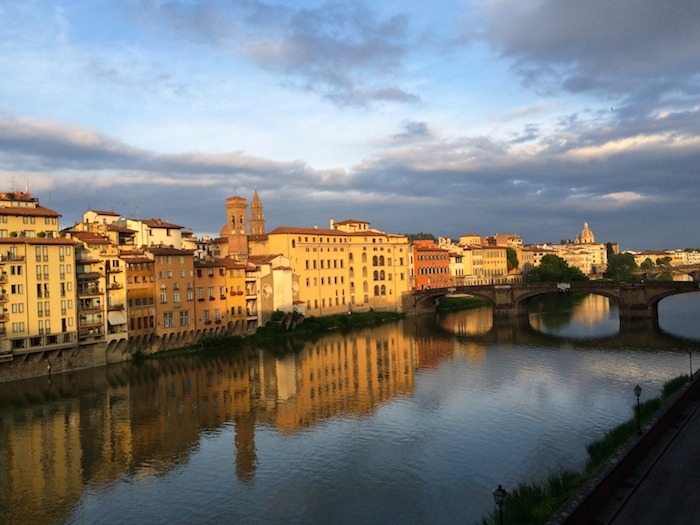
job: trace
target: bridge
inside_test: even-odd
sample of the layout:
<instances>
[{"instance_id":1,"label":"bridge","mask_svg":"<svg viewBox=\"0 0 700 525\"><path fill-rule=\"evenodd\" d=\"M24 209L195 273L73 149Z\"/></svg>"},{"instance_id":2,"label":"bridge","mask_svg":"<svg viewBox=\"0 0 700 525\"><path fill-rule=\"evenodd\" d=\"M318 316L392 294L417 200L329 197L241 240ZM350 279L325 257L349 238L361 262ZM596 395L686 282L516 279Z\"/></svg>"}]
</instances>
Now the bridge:
<instances>
[{"instance_id":1,"label":"bridge","mask_svg":"<svg viewBox=\"0 0 700 525\"><path fill-rule=\"evenodd\" d=\"M522 283L452 287L426 290L417 290L404 294L403 301L404 312L411 314L427 313L434 311L442 298L446 296L469 295L484 299L492 305L494 318L521 316L528 314L528 302L536 296L555 293L590 293L604 296L616 300L621 320L644 319L656 319L658 315L658 303L664 298L673 295L700 291L700 283L693 281L647 281L636 283L601 281L592 281L576 281L564 283Z\"/></svg>"}]
</instances>

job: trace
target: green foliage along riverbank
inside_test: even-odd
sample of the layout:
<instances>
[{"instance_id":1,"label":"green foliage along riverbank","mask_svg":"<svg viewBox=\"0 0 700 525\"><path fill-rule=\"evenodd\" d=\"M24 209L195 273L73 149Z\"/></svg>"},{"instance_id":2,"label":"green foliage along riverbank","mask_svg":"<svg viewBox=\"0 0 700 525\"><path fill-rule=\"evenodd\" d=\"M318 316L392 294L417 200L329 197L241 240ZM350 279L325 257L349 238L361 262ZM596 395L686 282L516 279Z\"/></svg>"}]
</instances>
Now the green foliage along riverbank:
<instances>
[{"instance_id":1,"label":"green foliage along riverbank","mask_svg":"<svg viewBox=\"0 0 700 525\"><path fill-rule=\"evenodd\" d=\"M255 333L245 337L241 336L219 336L205 337L197 344L182 348L160 352L147 357L158 358L164 358L203 352L216 352L237 349L252 345L268 347L278 353L292 351L299 346L295 343L302 338L324 333L335 330L348 330L356 327L377 325L396 321L405 317L405 314L398 312L369 310L371 311L319 317L313 317L305 318L279 312L274 313L271 320L263 327L258 328ZM135 356L135 360L141 360L147 356L141 355Z\"/></svg>"},{"instance_id":2,"label":"green foliage along riverbank","mask_svg":"<svg viewBox=\"0 0 700 525\"><path fill-rule=\"evenodd\" d=\"M510 490L503 507L503 524L536 525L544 524L599 468L637 432L636 404L633 409L633 415L629 420L606 432L603 437L587 446L588 458L585 468L582 472L563 470L550 474L547 479L539 483L522 483ZM640 419L642 423L650 419L669 397L687 382L689 376L683 375L665 382L660 396L640 404ZM481 521L481 525L496 525L500 524L498 510L494 511Z\"/></svg>"}]
</instances>

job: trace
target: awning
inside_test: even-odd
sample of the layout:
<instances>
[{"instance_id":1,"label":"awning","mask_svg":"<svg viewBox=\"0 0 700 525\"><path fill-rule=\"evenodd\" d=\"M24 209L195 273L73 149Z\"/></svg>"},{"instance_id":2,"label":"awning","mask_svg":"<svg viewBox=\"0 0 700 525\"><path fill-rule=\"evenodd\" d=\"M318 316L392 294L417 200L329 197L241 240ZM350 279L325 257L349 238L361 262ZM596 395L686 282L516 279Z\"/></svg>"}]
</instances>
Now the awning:
<instances>
[{"instance_id":1,"label":"awning","mask_svg":"<svg viewBox=\"0 0 700 525\"><path fill-rule=\"evenodd\" d=\"M110 325L119 325L126 324L127 320L123 312L119 311L108 312L108 321Z\"/></svg>"}]
</instances>

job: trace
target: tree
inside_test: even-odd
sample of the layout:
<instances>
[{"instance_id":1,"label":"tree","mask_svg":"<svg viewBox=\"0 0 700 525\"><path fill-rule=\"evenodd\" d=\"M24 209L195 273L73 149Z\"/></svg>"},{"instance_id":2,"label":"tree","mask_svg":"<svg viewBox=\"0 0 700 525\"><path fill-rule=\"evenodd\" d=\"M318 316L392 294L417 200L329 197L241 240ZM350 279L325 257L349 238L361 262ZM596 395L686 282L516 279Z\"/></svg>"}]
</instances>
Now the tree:
<instances>
[{"instance_id":1,"label":"tree","mask_svg":"<svg viewBox=\"0 0 700 525\"><path fill-rule=\"evenodd\" d=\"M655 263L659 266L670 266L671 264L672 258L669 256L664 256L666 257L658 258Z\"/></svg>"},{"instance_id":2,"label":"tree","mask_svg":"<svg viewBox=\"0 0 700 525\"><path fill-rule=\"evenodd\" d=\"M656 265L655 264L648 256L641 264L640 267L641 269L648 270L654 269Z\"/></svg>"},{"instance_id":3,"label":"tree","mask_svg":"<svg viewBox=\"0 0 700 525\"><path fill-rule=\"evenodd\" d=\"M526 277L526 282L561 282L582 281L589 279L578 267L570 267L566 261L560 257L552 254L543 255L540 265L529 271Z\"/></svg>"},{"instance_id":4,"label":"tree","mask_svg":"<svg viewBox=\"0 0 700 525\"><path fill-rule=\"evenodd\" d=\"M437 242L437 238L432 234L423 232L419 232L419 233L408 234L408 239L409 243L414 241L415 240L431 240Z\"/></svg>"},{"instance_id":5,"label":"tree","mask_svg":"<svg viewBox=\"0 0 700 525\"><path fill-rule=\"evenodd\" d=\"M609 278L616 281L625 281L636 280L634 272L638 267L631 253L622 253L620 254L614 254L608 257L607 276Z\"/></svg>"},{"instance_id":6,"label":"tree","mask_svg":"<svg viewBox=\"0 0 700 525\"><path fill-rule=\"evenodd\" d=\"M518 268L519 266L519 261L517 255L517 253L515 249L511 247L507 247L507 268L508 272Z\"/></svg>"}]
</instances>

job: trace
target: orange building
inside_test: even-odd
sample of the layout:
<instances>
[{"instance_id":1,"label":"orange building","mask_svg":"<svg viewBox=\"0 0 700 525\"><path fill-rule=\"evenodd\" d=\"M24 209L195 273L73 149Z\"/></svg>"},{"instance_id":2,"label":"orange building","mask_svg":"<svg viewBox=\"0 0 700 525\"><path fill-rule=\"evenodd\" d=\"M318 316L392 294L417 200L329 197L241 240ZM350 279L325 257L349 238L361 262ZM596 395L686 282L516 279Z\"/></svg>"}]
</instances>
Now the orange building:
<instances>
[{"instance_id":1,"label":"orange building","mask_svg":"<svg viewBox=\"0 0 700 525\"><path fill-rule=\"evenodd\" d=\"M152 247L147 249L146 253L151 255L154 261L156 305L155 304L156 330L156 336L166 336L185 333L195 329L194 314L194 299L192 287L194 272L194 260L193 251L162 247Z\"/></svg>"},{"instance_id":2,"label":"orange building","mask_svg":"<svg viewBox=\"0 0 700 525\"><path fill-rule=\"evenodd\" d=\"M453 284L450 272L450 251L440 248L433 240L415 240L412 245L413 266L412 264L414 289L419 290L450 287Z\"/></svg>"}]
</instances>

